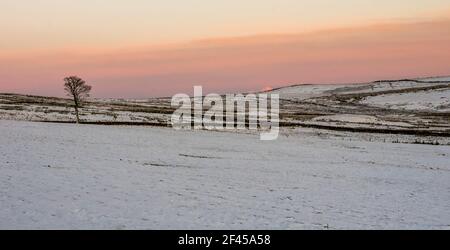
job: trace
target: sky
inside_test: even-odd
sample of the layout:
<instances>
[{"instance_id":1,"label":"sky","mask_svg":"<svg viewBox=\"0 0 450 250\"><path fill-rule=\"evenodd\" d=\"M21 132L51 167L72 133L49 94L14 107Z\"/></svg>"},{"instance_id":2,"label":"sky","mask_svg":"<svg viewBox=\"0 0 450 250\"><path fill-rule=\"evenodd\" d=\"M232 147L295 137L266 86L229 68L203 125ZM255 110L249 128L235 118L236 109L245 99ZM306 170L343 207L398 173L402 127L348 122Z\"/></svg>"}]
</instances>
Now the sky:
<instances>
[{"instance_id":1,"label":"sky","mask_svg":"<svg viewBox=\"0 0 450 250\"><path fill-rule=\"evenodd\" d=\"M125 1L117 0L0 0L0 92L8 92L56 96L64 96L62 78L76 74L93 86L92 97L137 98L160 96L170 96L177 93L191 93L193 85L202 85L205 91L222 93L251 91L302 83L353 83L373 80L441 75L450 75L450 0L444 0L263 0L168 0L164 1L142 0Z\"/></svg>"}]
</instances>

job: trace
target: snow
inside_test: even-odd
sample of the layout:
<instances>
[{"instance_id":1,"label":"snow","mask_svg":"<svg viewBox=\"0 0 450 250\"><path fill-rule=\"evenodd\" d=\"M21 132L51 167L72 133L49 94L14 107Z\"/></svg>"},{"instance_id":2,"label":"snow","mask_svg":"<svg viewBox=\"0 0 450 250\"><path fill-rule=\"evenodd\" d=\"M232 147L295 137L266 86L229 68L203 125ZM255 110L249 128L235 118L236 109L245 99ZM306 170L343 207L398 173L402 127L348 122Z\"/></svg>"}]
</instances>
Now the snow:
<instances>
[{"instance_id":1,"label":"snow","mask_svg":"<svg viewBox=\"0 0 450 250\"><path fill-rule=\"evenodd\" d=\"M324 229L450 229L450 147L446 146L369 142L358 137L345 138L320 136L310 130L284 130L277 141L260 141L258 134L202 131L178 131L168 128L84 125L10 121L0 121L0 229Z\"/></svg>"},{"instance_id":2,"label":"snow","mask_svg":"<svg viewBox=\"0 0 450 250\"><path fill-rule=\"evenodd\" d=\"M267 92L268 93L275 93L280 94L280 98L292 100L305 100L313 98L329 96L333 94L346 94L369 93L374 93L386 91L399 90L434 86L443 84L442 81L450 83L450 77L431 78L417 79L423 82L418 82L409 80L399 81L385 81L369 83L338 84L303 84L284 87Z\"/></svg>"},{"instance_id":3,"label":"snow","mask_svg":"<svg viewBox=\"0 0 450 250\"><path fill-rule=\"evenodd\" d=\"M388 94L370 97L366 97L361 103L379 107L386 107L392 109L419 110L427 110L440 111L446 112L450 111L450 88L445 89L429 91L423 91L413 92L394 94Z\"/></svg>"},{"instance_id":4,"label":"snow","mask_svg":"<svg viewBox=\"0 0 450 250\"><path fill-rule=\"evenodd\" d=\"M309 99L311 98L325 96L329 95L328 91L329 92L337 89L341 87L347 86L348 85L336 84L316 84L312 85L308 84L302 85L295 85L272 90L267 92L271 94L279 94L281 99L302 100Z\"/></svg>"},{"instance_id":5,"label":"snow","mask_svg":"<svg viewBox=\"0 0 450 250\"><path fill-rule=\"evenodd\" d=\"M74 121L74 116L75 116L73 108L69 107L28 105L22 105L2 104L0 107L0 119L9 120L41 121ZM93 122L138 122L161 121L168 121L170 116L167 114L154 113L131 111L110 111L106 108L88 108L80 108L80 116L82 120Z\"/></svg>"},{"instance_id":6,"label":"snow","mask_svg":"<svg viewBox=\"0 0 450 250\"><path fill-rule=\"evenodd\" d=\"M348 94L353 93L351 94L362 93L375 93L387 91L401 90L405 90L417 88L429 87L441 85L443 84L435 81L425 82L406 81L386 81L378 82L367 84L355 84L354 86L348 85L342 88L335 90L341 94Z\"/></svg>"}]
</instances>

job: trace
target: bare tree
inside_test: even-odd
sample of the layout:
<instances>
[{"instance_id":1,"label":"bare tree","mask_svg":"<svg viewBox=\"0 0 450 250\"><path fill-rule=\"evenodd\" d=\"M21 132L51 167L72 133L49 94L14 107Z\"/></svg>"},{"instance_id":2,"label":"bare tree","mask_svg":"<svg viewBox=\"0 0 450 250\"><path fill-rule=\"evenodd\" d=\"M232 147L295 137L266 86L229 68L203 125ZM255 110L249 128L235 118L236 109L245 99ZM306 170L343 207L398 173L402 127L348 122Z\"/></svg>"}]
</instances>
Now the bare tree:
<instances>
[{"instance_id":1,"label":"bare tree","mask_svg":"<svg viewBox=\"0 0 450 250\"><path fill-rule=\"evenodd\" d=\"M67 93L67 95L72 97L74 101L74 105L76 116L76 122L78 123L80 122L79 115L79 108L81 107L82 103L85 99L85 98L89 97L89 93L92 87L86 84L85 81L80 78L76 76L72 76L64 78L64 89Z\"/></svg>"}]
</instances>

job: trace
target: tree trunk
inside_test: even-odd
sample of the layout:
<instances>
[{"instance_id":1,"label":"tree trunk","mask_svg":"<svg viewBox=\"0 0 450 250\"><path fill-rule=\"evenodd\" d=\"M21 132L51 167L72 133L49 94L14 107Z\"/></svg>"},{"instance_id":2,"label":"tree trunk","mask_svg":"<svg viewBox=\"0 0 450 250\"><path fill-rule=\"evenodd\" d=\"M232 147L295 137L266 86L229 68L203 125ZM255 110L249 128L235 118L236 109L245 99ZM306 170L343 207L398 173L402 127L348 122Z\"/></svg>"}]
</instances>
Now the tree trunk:
<instances>
[{"instance_id":1,"label":"tree trunk","mask_svg":"<svg viewBox=\"0 0 450 250\"><path fill-rule=\"evenodd\" d=\"M75 109L76 119L76 123L80 123L79 116L78 106L76 105L75 104Z\"/></svg>"}]
</instances>

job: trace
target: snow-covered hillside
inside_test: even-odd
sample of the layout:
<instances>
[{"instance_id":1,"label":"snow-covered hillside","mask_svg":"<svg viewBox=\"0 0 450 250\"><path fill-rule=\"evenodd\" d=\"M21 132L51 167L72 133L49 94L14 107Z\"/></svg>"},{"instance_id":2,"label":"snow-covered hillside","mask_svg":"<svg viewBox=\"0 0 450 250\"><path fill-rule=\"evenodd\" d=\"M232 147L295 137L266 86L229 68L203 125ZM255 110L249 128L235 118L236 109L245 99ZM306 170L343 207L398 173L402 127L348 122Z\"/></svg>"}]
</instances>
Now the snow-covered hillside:
<instances>
[{"instance_id":1,"label":"snow-covered hillside","mask_svg":"<svg viewBox=\"0 0 450 250\"><path fill-rule=\"evenodd\" d=\"M303 100L339 94L348 94L369 93L373 94L380 93L387 91L410 90L414 92L415 89L420 88L438 86L444 84L450 84L450 77L432 77L427 78L404 80L391 80L377 81L369 83L334 84L302 84L284 87L272 90L266 93L276 93L280 95L280 98L290 100ZM414 98L409 101L414 102Z\"/></svg>"},{"instance_id":2,"label":"snow-covered hillside","mask_svg":"<svg viewBox=\"0 0 450 250\"><path fill-rule=\"evenodd\" d=\"M432 111L445 112L450 112L450 88L438 90L430 91L421 91L409 93L400 93L388 94L380 95L372 97L368 97L359 103L370 105L370 106L385 107L391 109L418 110Z\"/></svg>"},{"instance_id":3,"label":"snow-covered hillside","mask_svg":"<svg viewBox=\"0 0 450 250\"><path fill-rule=\"evenodd\" d=\"M204 131L177 131L167 128L124 126L105 126L5 121L0 121L0 229L7 229L326 229L450 229L450 147L412 144L370 142L357 137L336 136L330 137L310 129L286 129L277 141L262 142L257 135Z\"/></svg>"},{"instance_id":4,"label":"snow-covered hillside","mask_svg":"<svg viewBox=\"0 0 450 250\"><path fill-rule=\"evenodd\" d=\"M281 120L294 126L312 126L333 129L353 129L389 132L397 132L414 134L429 133L439 133L446 136L450 135L450 82L448 77L376 81L371 83L356 84L322 85L298 85L277 89L270 92L279 94L281 99Z\"/></svg>"},{"instance_id":5,"label":"snow-covered hillside","mask_svg":"<svg viewBox=\"0 0 450 250\"><path fill-rule=\"evenodd\" d=\"M388 80L356 84L332 84L296 85L275 89L266 93L275 93L280 95L280 124L284 127L300 126L341 130L383 133L396 133L426 135L434 135L450 137L450 82L448 77L437 77L433 78ZM152 98L139 100L123 99L90 99L81 110L81 118L85 123L150 125L165 126L170 126L170 116L175 109L171 104L171 98ZM74 112L71 101L67 99L10 94L0 94L0 119L57 122L74 122Z\"/></svg>"}]
</instances>

